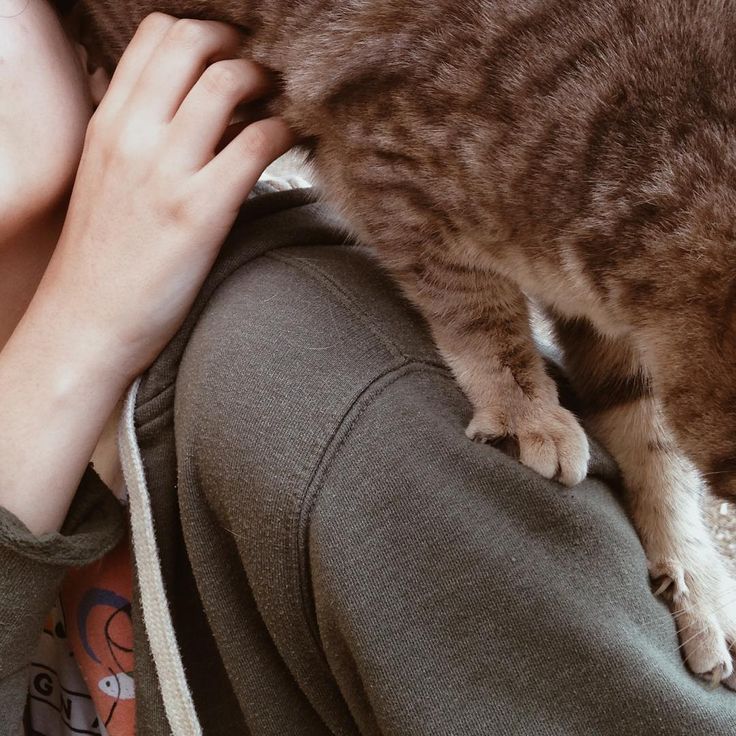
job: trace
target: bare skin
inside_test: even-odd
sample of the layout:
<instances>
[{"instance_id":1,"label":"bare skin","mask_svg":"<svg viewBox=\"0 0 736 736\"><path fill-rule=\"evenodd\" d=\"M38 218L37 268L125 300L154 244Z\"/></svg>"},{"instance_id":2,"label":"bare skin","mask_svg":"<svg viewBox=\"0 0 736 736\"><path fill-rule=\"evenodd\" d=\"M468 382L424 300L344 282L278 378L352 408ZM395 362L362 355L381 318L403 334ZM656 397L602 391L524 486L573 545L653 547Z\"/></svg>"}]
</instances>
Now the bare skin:
<instances>
[{"instance_id":1,"label":"bare skin","mask_svg":"<svg viewBox=\"0 0 736 736\"><path fill-rule=\"evenodd\" d=\"M88 71L84 49L70 40L46 0L31 0L20 14L10 12L16 0L7 0L0 9L0 49L4 62L0 97L17 101L0 112L0 373L0 502L38 535L59 529L85 468L126 388L155 358L183 321L242 204L265 167L294 143L285 122L273 117L246 125L219 151L236 107L259 97L268 89L268 77L259 66L235 57L240 40L237 31L222 23L182 20L156 13L143 22L109 83L101 71ZM48 135L49 119L54 121L54 137ZM35 64L28 65L30 43Z\"/></svg>"}]
</instances>

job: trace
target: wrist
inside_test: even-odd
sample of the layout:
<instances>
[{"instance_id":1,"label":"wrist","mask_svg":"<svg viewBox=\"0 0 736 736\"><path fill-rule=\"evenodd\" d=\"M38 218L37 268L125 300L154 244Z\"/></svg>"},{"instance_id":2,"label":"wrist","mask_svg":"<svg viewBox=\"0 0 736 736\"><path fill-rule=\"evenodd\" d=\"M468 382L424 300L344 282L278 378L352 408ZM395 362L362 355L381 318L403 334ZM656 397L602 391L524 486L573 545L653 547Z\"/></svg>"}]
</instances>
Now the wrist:
<instances>
[{"instance_id":1,"label":"wrist","mask_svg":"<svg viewBox=\"0 0 736 736\"><path fill-rule=\"evenodd\" d=\"M84 470L92 455L108 418L128 385L128 376L117 367L115 358L87 327L78 321L70 320L67 313L39 300L31 306L0 353L0 437L0 505L12 511L36 535L60 528Z\"/></svg>"},{"instance_id":2,"label":"wrist","mask_svg":"<svg viewBox=\"0 0 736 736\"><path fill-rule=\"evenodd\" d=\"M45 382L49 391L61 398L82 395L93 389L104 403L113 406L136 376L130 359L112 337L84 315L76 312L71 303L63 304L46 290L39 290L6 347L19 350L34 362L28 367Z\"/></svg>"}]
</instances>

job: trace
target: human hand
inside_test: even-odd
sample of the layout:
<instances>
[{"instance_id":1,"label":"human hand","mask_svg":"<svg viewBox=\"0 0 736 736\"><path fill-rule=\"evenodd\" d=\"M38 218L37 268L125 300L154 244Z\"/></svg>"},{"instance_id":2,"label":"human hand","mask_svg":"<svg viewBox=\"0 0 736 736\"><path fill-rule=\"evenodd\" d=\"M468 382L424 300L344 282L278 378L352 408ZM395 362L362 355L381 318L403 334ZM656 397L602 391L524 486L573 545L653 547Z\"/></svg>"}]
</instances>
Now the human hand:
<instances>
[{"instance_id":1,"label":"human hand","mask_svg":"<svg viewBox=\"0 0 736 736\"><path fill-rule=\"evenodd\" d=\"M219 22L187 20L156 13L146 17L120 62L108 90L90 122L65 224L56 250L31 307L51 306L56 326L72 330L84 353L105 360L125 384L148 366L180 326L235 219L239 209L265 167L294 144L294 137L281 118L267 118L251 123L219 149L234 133L228 127L237 106L260 98L270 88L268 73L249 60L233 58L241 39L235 28Z\"/></svg>"}]
</instances>

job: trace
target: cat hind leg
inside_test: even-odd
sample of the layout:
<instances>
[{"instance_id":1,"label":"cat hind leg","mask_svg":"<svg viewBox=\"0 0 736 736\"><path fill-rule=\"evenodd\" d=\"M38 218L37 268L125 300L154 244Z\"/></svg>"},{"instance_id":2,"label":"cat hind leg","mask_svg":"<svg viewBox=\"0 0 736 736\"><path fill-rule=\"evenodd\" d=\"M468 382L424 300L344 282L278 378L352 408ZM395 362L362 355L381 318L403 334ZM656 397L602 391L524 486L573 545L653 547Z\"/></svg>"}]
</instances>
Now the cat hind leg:
<instances>
[{"instance_id":1,"label":"cat hind leg","mask_svg":"<svg viewBox=\"0 0 736 736\"><path fill-rule=\"evenodd\" d=\"M587 320L566 320L558 318L556 322L557 335L565 354L568 375L585 408L584 425L602 442L618 463L625 484L630 515L643 545L655 591L668 602L676 625L684 661L696 675L735 689L734 658L736 651L736 581L716 546L705 520L703 503L706 487L694 465L680 452L670 431L639 353L632 340L601 336Z\"/></svg>"}]
</instances>

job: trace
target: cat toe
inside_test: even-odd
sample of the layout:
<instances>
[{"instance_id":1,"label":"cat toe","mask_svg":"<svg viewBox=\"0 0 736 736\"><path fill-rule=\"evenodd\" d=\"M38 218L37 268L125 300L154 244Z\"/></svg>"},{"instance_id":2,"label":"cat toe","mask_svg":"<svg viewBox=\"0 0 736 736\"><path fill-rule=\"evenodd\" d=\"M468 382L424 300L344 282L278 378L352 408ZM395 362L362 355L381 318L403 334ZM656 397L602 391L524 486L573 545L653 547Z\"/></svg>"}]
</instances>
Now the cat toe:
<instances>
[{"instance_id":1,"label":"cat toe","mask_svg":"<svg viewBox=\"0 0 736 736\"><path fill-rule=\"evenodd\" d=\"M736 670L730 676L723 680L722 679L722 684L731 690L736 692ZM733 658L736 654L731 656L733 660Z\"/></svg>"},{"instance_id":2,"label":"cat toe","mask_svg":"<svg viewBox=\"0 0 736 736\"><path fill-rule=\"evenodd\" d=\"M714 617L682 615L675 618L680 629L681 644L685 661L692 672L700 678L716 686L733 678L734 674L733 660L723 631Z\"/></svg>"},{"instance_id":3,"label":"cat toe","mask_svg":"<svg viewBox=\"0 0 736 736\"><path fill-rule=\"evenodd\" d=\"M573 415L562 407L556 409L531 422L530 430L519 434L520 454L520 461L544 477L556 480L566 486L575 486L586 477L589 459L589 445L586 435Z\"/></svg>"},{"instance_id":4,"label":"cat toe","mask_svg":"<svg viewBox=\"0 0 736 736\"><path fill-rule=\"evenodd\" d=\"M588 440L585 433L575 417L565 409L559 408L557 415L557 420L561 428L556 435L556 443L558 454L559 466L556 478L560 483L566 486L574 486L581 482L587 475L590 453Z\"/></svg>"},{"instance_id":5,"label":"cat toe","mask_svg":"<svg viewBox=\"0 0 736 736\"><path fill-rule=\"evenodd\" d=\"M468 438L477 443L496 445L504 438L511 435L507 423L503 421L492 413L476 413L467 427L465 433Z\"/></svg>"},{"instance_id":6,"label":"cat toe","mask_svg":"<svg viewBox=\"0 0 736 736\"><path fill-rule=\"evenodd\" d=\"M522 464L535 471L544 478L553 479L557 476L560 466L556 444L552 438L546 433L533 431L519 435L520 454L519 459Z\"/></svg>"}]
</instances>

